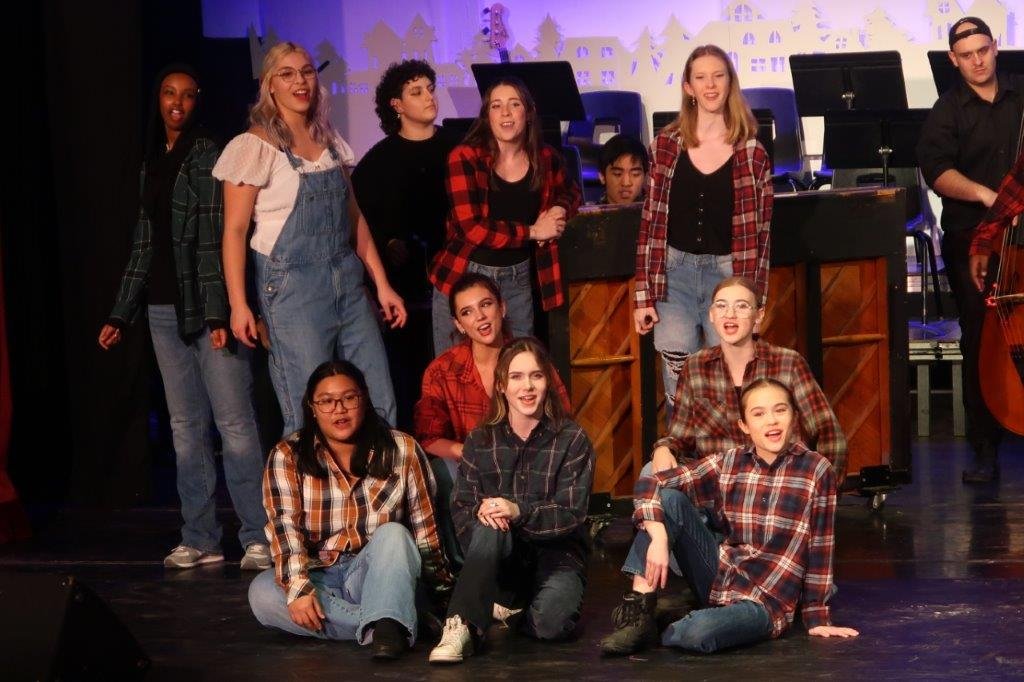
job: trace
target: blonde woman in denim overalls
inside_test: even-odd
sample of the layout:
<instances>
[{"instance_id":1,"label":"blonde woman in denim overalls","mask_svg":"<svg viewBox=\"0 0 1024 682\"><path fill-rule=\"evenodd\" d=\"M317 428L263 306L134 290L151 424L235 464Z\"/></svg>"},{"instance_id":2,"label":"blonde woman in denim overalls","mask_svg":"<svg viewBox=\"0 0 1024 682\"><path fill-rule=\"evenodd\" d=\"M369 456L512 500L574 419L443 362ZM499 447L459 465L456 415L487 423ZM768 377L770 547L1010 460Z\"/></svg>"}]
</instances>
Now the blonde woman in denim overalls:
<instances>
[{"instance_id":1,"label":"blonde woman in denim overalls","mask_svg":"<svg viewBox=\"0 0 1024 682\"><path fill-rule=\"evenodd\" d=\"M251 218L255 213L256 227L251 238L260 311L268 333L271 375L282 413L285 436L301 428L303 390L312 371L323 362L334 358L352 361L365 374L372 400L390 424L395 422L395 399L380 329L363 282L365 269L375 285L384 320L393 327L403 326L407 317L403 302L390 285L366 224L355 203L344 167L354 161L352 149L336 134L327 119L326 91L318 85L317 72L307 51L289 41L272 47L264 60L260 81L260 97L250 113L251 129L228 143L212 174L224 182L225 207L224 268L231 309L231 329L236 338L252 347L257 339L257 321L245 296L245 240Z\"/></svg>"}]
</instances>

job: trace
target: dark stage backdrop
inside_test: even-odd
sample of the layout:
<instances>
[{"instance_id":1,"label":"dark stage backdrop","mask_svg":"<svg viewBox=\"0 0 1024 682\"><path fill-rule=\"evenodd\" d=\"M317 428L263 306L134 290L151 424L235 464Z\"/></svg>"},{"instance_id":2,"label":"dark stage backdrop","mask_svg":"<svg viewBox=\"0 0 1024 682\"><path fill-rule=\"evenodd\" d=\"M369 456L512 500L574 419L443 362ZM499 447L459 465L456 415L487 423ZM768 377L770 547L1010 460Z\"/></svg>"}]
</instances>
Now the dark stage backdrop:
<instances>
[{"instance_id":1,"label":"dark stage backdrop","mask_svg":"<svg viewBox=\"0 0 1024 682\"><path fill-rule=\"evenodd\" d=\"M13 418L10 470L24 500L31 502L116 506L144 503L150 499L152 474L147 442L147 422L154 369L144 319L131 330L122 344L109 352L100 351L95 339L108 314L127 258L137 207L140 150L152 76L167 61L191 61L203 75L208 121L227 138L242 127L246 104L254 90L246 41L203 41L200 1L84 3L71 0L50 0L43 3L21 3L4 10L8 32L8 90L2 112L6 142L4 183L0 183L0 234L12 368Z\"/></svg>"}]
</instances>

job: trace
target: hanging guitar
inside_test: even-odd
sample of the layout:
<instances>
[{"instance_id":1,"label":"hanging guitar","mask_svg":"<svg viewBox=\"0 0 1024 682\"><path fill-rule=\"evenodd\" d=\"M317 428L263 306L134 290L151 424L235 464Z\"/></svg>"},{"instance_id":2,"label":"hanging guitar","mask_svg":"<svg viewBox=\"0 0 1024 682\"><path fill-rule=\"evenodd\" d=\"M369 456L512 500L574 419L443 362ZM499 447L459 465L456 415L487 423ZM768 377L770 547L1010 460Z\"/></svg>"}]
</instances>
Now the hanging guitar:
<instances>
[{"instance_id":1,"label":"hanging guitar","mask_svg":"<svg viewBox=\"0 0 1024 682\"><path fill-rule=\"evenodd\" d=\"M489 8L485 8L482 12L485 25L481 32L492 50L496 50L501 63L509 63L508 42L509 36L506 24L507 9L502 3L494 3Z\"/></svg>"},{"instance_id":2,"label":"hanging guitar","mask_svg":"<svg viewBox=\"0 0 1024 682\"><path fill-rule=\"evenodd\" d=\"M998 257L997 271L986 300L987 305L980 342L978 368L982 394L990 413L1007 430L1024 436L1024 227L1020 209L1024 206L1024 157L1020 156L1024 129L1023 125L1017 148L1017 160L1014 167L1001 183L996 201L978 230L992 232L996 223L1003 225L1001 238L991 240L995 250L990 259Z\"/></svg>"}]
</instances>

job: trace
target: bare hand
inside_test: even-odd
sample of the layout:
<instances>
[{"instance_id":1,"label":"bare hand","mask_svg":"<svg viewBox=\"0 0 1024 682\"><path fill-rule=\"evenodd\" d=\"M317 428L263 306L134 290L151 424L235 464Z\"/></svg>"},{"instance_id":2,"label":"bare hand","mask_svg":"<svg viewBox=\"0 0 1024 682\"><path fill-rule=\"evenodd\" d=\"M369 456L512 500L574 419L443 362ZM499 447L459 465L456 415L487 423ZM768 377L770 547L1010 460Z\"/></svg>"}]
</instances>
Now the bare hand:
<instances>
[{"instance_id":1,"label":"bare hand","mask_svg":"<svg viewBox=\"0 0 1024 682\"><path fill-rule=\"evenodd\" d=\"M256 329L259 342L265 350L269 351L271 347L271 340L268 326L265 320L262 317L256 320Z\"/></svg>"},{"instance_id":2,"label":"bare hand","mask_svg":"<svg viewBox=\"0 0 1024 682\"><path fill-rule=\"evenodd\" d=\"M509 523L507 519L499 517L486 515L481 512L478 512L477 519L481 524L494 529L507 532L509 529Z\"/></svg>"},{"instance_id":3,"label":"bare hand","mask_svg":"<svg viewBox=\"0 0 1024 682\"><path fill-rule=\"evenodd\" d=\"M532 227L530 237L535 241L543 242L560 237L564 231L566 222L564 209L560 207L555 207L541 213Z\"/></svg>"},{"instance_id":4,"label":"bare hand","mask_svg":"<svg viewBox=\"0 0 1024 682\"><path fill-rule=\"evenodd\" d=\"M511 523L519 517L520 512L517 504L503 498L495 497L482 500L477 514L478 518L483 524L496 529L507 531Z\"/></svg>"},{"instance_id":5,"label":"bare hand","mask_svg":"<svg viewBox=\"0 0 1024 682\"><path fill-rule=\"evenodd\" d=\"M393 289L387 287L382 289L378 287L378 300L380 304L383 317L392 329L402 327L406 324L407 314L403 300Z\"/></svg>"},{"instance_id":6,"label":"bare hand","mask_svg":"<svg viewBox=\"0 0 1024 682\"><path fill-rule=\"evenodd\" d=\"M225 348L227 343L227 330L222 328L211 330L210 335L211 349L216 350Z\"/></svg>"},{"instance_id":7,"label":"bare hand","mask_svg":"<svg viewBox=\"0 0 1024 682\"><path fill-rule=\"evenodd\" d=\"M984 290L988 264L990 259L990 255L970 255L969 260L969 270L971 278L978 291L983 292Z\"/></svg>"},{"instance_id":8,"label":"bare hand","mask_svg":"<svg viewBox=\"0 0 1024 682\"><path fill-rule=\"evenodd\" d=\"M113 346L119 343L122 339L122 334L121 330L114 326L109 324L104 324L99 333L98 342L99 346L104 350L108 350Z\"/></svg>"},{"instance_id":9,"label":"bare hand","mask_svg":"<svg viewBox=\"0 0 1024 682\"><path fill-rule=\"evenodd\" d=\"M309 630L318 632L322 630L325 615L315 593L297 598L288 605L289 614L293 622L302 627Z\"/></svg>"},{"instance_id":10,"label":"bare hand","mask_svg":"<svg viewBox=\"0 0 1024 682\"><path fill-rule=\"evenodd\" d=\"M654 306L634 309L634 315L635 329L639 335L644 335L651 331L660 319Z\"/></svg>"},{"instance_id":11,"label":"bare hand","mask_svg":"<svg viewBox=\"0 0 1024 682\"><path fill-rule=\"evenodd\" d=\"M655 589L661 589L666 586L669 572L669 553L667 537L662 527L662 531L658 536L652 535L646 558L645 577L647 583Z\"/></svg>"},{"instance_id":12,"label":"bare hand","mask_svg":"<svg viewBox=\"0 0 1024 682\"><path fill-rule=\"evenodd\" d=\"M830 626L816 626L808 631L809 635L819 637L827 638L832 637L849 638L858 636L859 632L854 629L846 627Z\"/></svg>"},{"instance_id":13,"label":"bare hand","mask_svg":"<svg viewBox=\"0 0 1024 682\"><path fill-rule=\"evenodd\" d=\"M674 468L678 466L678 462L668 447L664 446L659 446L653 452L651 461L652 467L652 473L656 473Z\"/></svg>"},{"instance_id":14,"label":"bare hand","mask_svg":"<svg viewBox=\"0 0 1024 682\"><path fill-rule=\"evenodd\" d=\"M503 498L487 498L482 501L480 513L492 517L504 518L514 522L520 515L520 511L518 505L511 501Z\"/></svg>"},{"instance_id":15,"label":"bare hand","mask_svg":"<svg viewBox=\"0 0 1024 682\"><path fill-rule=\"evenodd\" d=\"M231 314L230 327L235 338L245 345L250 348L255 348L255 342L257 339L257 331L255 319L251 310L246 304L242 306L232 307Z\"/></svg>"}]
</instances>

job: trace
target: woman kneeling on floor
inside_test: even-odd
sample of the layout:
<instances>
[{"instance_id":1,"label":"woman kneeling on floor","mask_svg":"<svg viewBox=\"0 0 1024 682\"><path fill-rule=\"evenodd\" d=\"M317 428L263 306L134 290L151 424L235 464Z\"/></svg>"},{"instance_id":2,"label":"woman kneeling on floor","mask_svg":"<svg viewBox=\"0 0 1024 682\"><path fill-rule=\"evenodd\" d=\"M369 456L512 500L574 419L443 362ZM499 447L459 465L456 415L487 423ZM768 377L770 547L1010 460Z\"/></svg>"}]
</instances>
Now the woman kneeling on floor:
<instances>
[{"instance_id":1,"label":"woman kneeling on floor","mask_svg":"<svg viewBox=\"0 0 1024 682\"><path fill-rule=\"evenodd\" d=\"M309 379L303 401L304 426L272 450L264 477L264 505L268 515L274 568L261 573L250 586L249 598L255 617L264 625L300 635L372 643L374 658L396 658L416 640L417 618L414 596L419 576L436 594L449 590L452 581L439 542L432 503L435 484L422 452L411 436L392 430L373 407L363 373L348 361L331 361L321 364Z\"/></svg>"},{"instance_id":2,"label":"woman kneeling on floor","mask_svg":"<svg viewBox=\"0 0 1024 682\"><path fill-rule=\"evenodd\" d=\"M684 574L701 606L670 625L660 636L663 645L707 653L781 636L792 622L796 608L801 607L803 622L812 636L856 637L856 629L831 626L828 602L835 590L832 571L836 493L834 470L826 459L792 438L796 417L791 389L774 379L760 378L742 390L740 428L751 438L752 446L737 448L638 479L635 491L635 520L643 530L637 534L622 570L633 577L632 587L613 614L616 630L602 641L602 650L609 654L632 654L659 639L654 617L658 589L665 587L670 565ZM717 527L728 530L725 538L712 532L702 521L697 506L712 505Z\"/></svg>"},{"instance_id":3,"label":"woman kneeling on floor","mask_svg":"<svg viewBox=\"0 0 1024 682\"><path fill-rule=\"evenodd\" d=\"M566 416L553 386L554 369L544 348L533 338L514 339L502 349L496 366L491 410L483 425L471 432L465 442L452 497L453 518L464 553L464 563L450 602L442 639L430 654L431 663L456 663L471 654L493 620L505 621L522 610L513 608L518 598L526 605L522 627L527 634L546 641L570 636L579 617L584 585L587 554L586 517L593 474L593 448L582 428Z\"/></svg>"}]
</instances>

